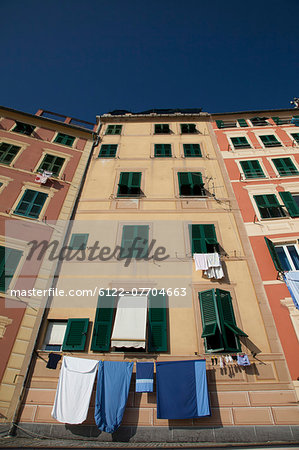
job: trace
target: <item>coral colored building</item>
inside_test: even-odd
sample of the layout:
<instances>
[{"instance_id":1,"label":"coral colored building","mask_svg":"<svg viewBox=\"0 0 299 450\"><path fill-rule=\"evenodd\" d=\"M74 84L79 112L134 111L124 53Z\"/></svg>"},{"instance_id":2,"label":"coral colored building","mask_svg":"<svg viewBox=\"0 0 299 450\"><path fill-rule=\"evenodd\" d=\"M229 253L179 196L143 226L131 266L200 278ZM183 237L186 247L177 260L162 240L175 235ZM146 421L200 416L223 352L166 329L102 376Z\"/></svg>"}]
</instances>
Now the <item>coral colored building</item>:
<instances>
[{"instance_id":1,"label":"coral colored building","mask_svg":"<svg viewBox=\"0 0 299 450\"><path fill-rule=\"evenodd\" d=\"M268 300L293 382L299 398L299 311L295 306L288 289L283 279L283 272L299 270L299 248L298 244L299 230L299 129L298 125L299 111L295 109L254 111L218 114L213 114L213 127L240 210Z\"/></svg>"},{"instance_id":2,"label":"coral colored building","mask_svg":"<svg viewBox=\"0 0 299 450\"><path fill-rule=\"evenodd\" d=\"M0 421L5 430L13 420L27 371L47 296L37 297L33 294L19 295L16 290L46 289L50 286L52 273L57 262L51 262L46 258L29 257L30 251L29 242L34 239L49 241L64 238L61 234L71 216L78 195L93 143L93 124L86 122L80 123L71 118L40 110L34 115L1 106L0 111L0 356ZM38 180L44 174L43 184ZM60 221L62 228L57 225Z\"/></svg>"}]
</instances>

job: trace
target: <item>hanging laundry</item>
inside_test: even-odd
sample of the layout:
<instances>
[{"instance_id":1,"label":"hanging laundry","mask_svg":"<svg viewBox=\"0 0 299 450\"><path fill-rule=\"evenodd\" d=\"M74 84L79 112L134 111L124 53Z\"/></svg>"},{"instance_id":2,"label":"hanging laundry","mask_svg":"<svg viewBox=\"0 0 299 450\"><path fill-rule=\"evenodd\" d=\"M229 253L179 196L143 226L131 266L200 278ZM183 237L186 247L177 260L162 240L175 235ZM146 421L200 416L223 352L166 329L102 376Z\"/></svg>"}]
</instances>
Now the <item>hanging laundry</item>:
<instances>
[{"instance_id":1,"label":"hanging laundry","mask_svg":"<svg viewBox=\"0 0 299 450\"><path fill-rule=\"evenodd\" d=\"M238 354L237 357L237 361L238 365L243 366L249 366L250 364L250 362L248 356L245 354Z\"/></svg>"},{"instance_id":2,"label":"hanging laundry","mask_svg":"<svg viewBox=\"0 0 299 450\"><path fill-rule=\"evenodd\" d=\"M39 173L36 175L35 182L42 184L45 184L50 177L52 176L52 172L46 171L41 172L43 173Z\"/></svg>"},{"instance_id":3,"label":"hanging laundry","mask_svg":"<svg viewBox=\"0 0 299 450\"><path fill-rule=\"evenodd\" d=\"M61 369L54 403L51 415L59 422L71 424L80 424L86 420L89 405L95 378L98 364L97 360L79 358L64 356Z\"/></svg>"},{"instance_id":4,"label":"hanging laundry","mask_svg":"<svg viewBox=\"0 0 299 450\"><path fill-rule=\"evenodd\" d=\"M184 361L156 362L156 369L157 397L157 419L184 419L201 417L210 415L210 410L207 383L206 370L206 360L196 360L194 361Z\"/></svg>"},{"instance_id":5,"label":"hanging laundry","mask_svg":"<svg viewBox=\"0 0 299 450\"><path fill-rule=\"evenodd\" d=\"M48 361L46 367L47 368L52 369L56 369L57 367L57 365L61 358L61 355L53 353L50 353L48 357Z\"/></svg>"},{"instance_id":6,"label":"hanging laundry","mask_svg":"<svg viewBox=\"0 0 299 450\"><path fill-rule=\"evenodd\" d=\"M102 431L112 433L117 430L121 423L123 416L128 396L134 362L100 361L98 368L98 373L96 394L95 415L95 421L98 428Z\"/></svg>"},{"instance_id":7,"label":"hanging laundry","mask_svg":"<svg viewBox=\"0 0 299 450\"><path fill-rule=\"evenodd\" d=\"M224 366L224 362L222 357L220 355L219 361L219 363L221 370Z\"/></svg>"},{"instance_id":8,"label":"hanging laundry","mask_svg":"<svg viewBox=\"0 0 299 450\"><path fill-rule=\"evenodd\" d=\"M195 265L196 271L201 270L207 270L209 267L207 261L207 254L200 254L194 253L193 256L194 262L195 260Z\"/></svg>"},{"instance_id":9,"label":"hanging laundry","mask_svg":"<svg viewBox=\"0 0 299 450\"><path fill-rule=\"evenodd\" d=\"M136 392L153 392L154 364L153 362L137 362L136 365Z\"/></svg>"},{"instance_id":10,"label":"hanging laundry","mask_svg":"<svg viewBox=\"0 0 299 450\"><path fill-rule=\"evenodd\" d=\"M285 281L290 293L296 308L299 309L299 271L289 271L284 274L284 277Z\"/></svg>"}]
</instances>

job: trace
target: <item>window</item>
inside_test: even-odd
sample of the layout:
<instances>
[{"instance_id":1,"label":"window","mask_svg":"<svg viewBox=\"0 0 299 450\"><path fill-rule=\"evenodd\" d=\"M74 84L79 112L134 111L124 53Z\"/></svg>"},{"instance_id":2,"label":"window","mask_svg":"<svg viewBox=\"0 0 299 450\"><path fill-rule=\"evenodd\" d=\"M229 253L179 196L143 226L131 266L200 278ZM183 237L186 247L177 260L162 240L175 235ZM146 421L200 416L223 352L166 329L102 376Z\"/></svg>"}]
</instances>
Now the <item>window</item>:
<instances>
[{"instance_id":1,"label":"window","mask_svg":"<svg viewBox=\"0 0 299 450\"><path fill-rule=\"evenodd\" d=\"M234 128L238 126L238 125L241 127L248 127L248 125L245 119L239 119L235 120L216 120L216 124L219 129L224 128Z\"/></svg>"},{"instance_id":2,"label":"window","mask_svg":"<svg viewBox=\"0 0 299 450\"><path fill-rule=\"evenodd\" d=\"M24 123L16 121L16 125L15 126L12 130L13 131L22 134L30 136L34 130L35 128L36 127L25 123Z\"/></svg>"},{"instance_id":3,"label":"window","mask_svg":"<svg viewBox=\"0 0 299 450\"><path fill-rule=\"evenodd\" d=\"M199 172L178 172L179 189L180 195L181 196L201 196L205 195L205 189L202 187L204 186L202 178L202 174Z\"/></svg>"},{"instance_id":4,"label":"window","mask_svg":"<svg viewBox=\"0 0 299 450\"><path fill-rule=\"evenodd\" d=\"M53 351L84 351L86 342L87 335L89 324L89 318L71 318L66 321L50 321L48 325L44 342L43 347L44 350Z\"/></svg>"},{"instance_id":5,"label":"window","mask_svg":"<svg viewBox=\"0 0 299 450\"><path fill-rule=\"evenodd\" d=\"M265 241L266 243L276 270L280 272L294 270L299 270L299 256L298 245L294 243L284 244L275 244L269 239L265 236Z\"/></svg>"},{"instance_id":6,"label":"window","mask_svg":"<svg viewBox=\"0 0 299 450\"><path fill-rule=\"evenodd\" d=\"M239 161L246 179L259 178L265 178L265 175L258 160L251 160L247 161Z\"/></svg>"},{"instance_id":7,"label":"window","mask_svg":"<svg viewBox=\"0 0 299 450\"><path fill-rule=\"evenodd\" d=\"M58 133L54 140L54 142L59 143L63 145L70 146L70 148L73 144L75 139L75 137L61 133Z\"/></svg>"},{"instance_id":8,"label":"window","mask_svg":"<svg viewBox=\"0 0 299 450\"><path fill-rule=\"evenodd\" d=\"M255 201L257 205L262 219L268 218L283 217L286 215L282 207L279 203L275 195L273 194L269 194L267 195L255 195L253 196Z\"/></svg>"},{"instance_id":9,"label":"window","mask_svg":"<svg viewBox=\"0 0 299 450\"><path fill-rule=\"evenodd\" d=\"M155 134L169 134L170 132L169 124L155 124Z\"/></svg>"},{"instance_id":10,"label":"window","mask_svg":"<svg viewBox=\"0 0 299 450\"><path fill-rule=\"evenodd\" d=\"M105 134L112 135L120 135L122 130L122 125L108 125L107 129Z\"/></svg>"},{"instance_id":11,"label":"window","mask_svg":"<svg viewBox=\"0 0 299 450\"><path fill-rule=\"evenodd\" d=\"M118 146L114 144L103 144L101 147L98 157L105 158L113 158L116 156L117 148Z\"/></svg>"},{"instance_id":12,"label":"window","mask_svg":"<svg viewBox=\"0 0 299 450\"><path fill-rule=\"evenodd\" d=\"M43 350L50 351L61 351L62 346L67 326L67 321L50 321L48 324L43 346Z\"/></svg>"},{"instance_id":13,"label":"window","mask_svg":"<svg viewBox=\"0 0 299 450\"><path fill-rule=\"evenodd\" d=\"M271 159L274 164L280 176L289 176L298 175L299 173L296 167L291 158L287 157L288 158L283 158Z\"/></svg>"},{"instance_id":14,"label":"window","mask_svg":"<svg viewBox=\"0 0 299 450\"><path fill-rule=\"evenodd\" d=\"M291 135L298 144L299 142L299 133L291 133Z\"/></svg>"},{"instance_id":15,"label":"window","mask_svg":"<svg viewBox=\"0 0 299 450\"><path fill-rule=\"evenodd\" d=\"M168 350L167 327L167 296L163 294L163 289L158 289L156 297L150 293L148 297L139 296L140 302L136 313L139 317L138 328L136 325L136 317L134 313L137 307L130 307L134 303L138 302L138 296L133 297L129 295L116 297L111 295L111 291L106 290L104 296L99 296L95 319L91 346L91 350L98 352L109 352L112 346L120 351L135 351L164 352Z\"/></svg>"},{"instance_id":16,"label":"window","mask_svg":"<svg viewBox=\"0 0 299 450\"><path fill-rule=\"evenodd\" d=\"M197 133L196 126L195 124L189 124L185 123L187 124L181 124L181 133L184 134L192 134Z\"/></svg>"},{"instance_id":17,"label":"window","mask_svg":"<svg viewBox=\"0 0 299 450\"><path fill-rule=\"evenodd\" d=\"M279 125L290 124L291 122L291 117L281 117L283 118L277 117L272 117L272 120L277 124L275 125Z\"/></svg>"},{"instance_id":18,"label":"window","mask_svg":"<svg viewBox=\"0 0 299 450\"><path fill-rule=\"evenodd\" d=\"M195 253L211 253L218 252L219 246L216 235L215 228L214 224L189 224L189 234L192 254Z\"/></svg>"},{"instance_id":19,"label":"window","mask_svg":"<svg viewBox=\"0 0 299 450\"><path fill-rule=\"evenodd\" d=\"M6 143L2 142L1 144L0 142L0 163L3 164L9 165L13 160L19 151L20 149L20 147Z\"/></svg>"},{"instance_id":20,"label":"window","mask_svg":"<svg viewBox=\"0 0 299 450\"><path fill-rule=\"evenodd\" d=\"M283 202L285 207L287 208L288 212L291 217L299 217L299 195L293 194L287 191L283 191L285 192L279 192L279 194Z\"/></svg>"},{"instance_id":21,"label":"window","mask_svg":"<svg viewBox=\"0 0 299 450\"><path fill-rule=\"evenodd\" d=\"M76 233L72 234L69 246L72 250L76 250L80 249L82 250L86 249L86 247L88 239L88 234L79 233Z\"/></svg>"},{"instance_id":22,"label":"window","mask_svg":"<svg viewBox=\"0 0 299 450\"><path fill-rule=\"evenodd\" d=\"M117 197L139 197L141 194L140 184L141 182L141 172L121 172L120 175L120 181L118 187Z\"/></svg>"},{"instance_id":23,"label":"window","mask_svg":"<svg viewBox=\"0 0 299 450\"><path fill-rule=\"evenodd\" d=\"M11 281L13 277L20 260L22 256L22 251L17 250L1 246L0 247L0 292L6 292L9 287Z\"/></svg>"},{"instance_id":24,"label":"window","mask_svg":"<svg viewBox=\"0 0 299 450\"><path fill-rule=\"evenodd\" d=\"M253 117L255 118L251 118L250 120L253 126L265 126L269 125L269 124L266 117Z\"/></svg>"},{"instance_id":25,"label":"window","mask_svg":"<svg viewBox=\"0 0 299 450\"><path fill-rule=\"evenodd\" d=\"M45 202L48 196L48 194L40 192L34 190L26 189L13 214L15 214L32 218L38 218Z\"/></svg>"},{"instance_id":26,"label":"window","mask_svg":"<svg viewBox=\"0 0 299 450\"><path fill-rule=\"evenodd\" d=\"M184 152L184 156L187 157L202 157L201 148L200 149L200 144L183 144Z\"/></svg>"},{"instance_id":27,"label":"window","mask_svg":"<svg viewBox=\"0 0 299 450\"><path fill-rule=\"evenodd\" d=\"M149 225L123 225L120 258L145 258L148 254L149 232Z\"/></svg>"},{"instance_id":28,"label":"window","mask_svg":"<svg viewBox=\"0 0 299 450\"><path fill-rule=\"evenodd\" d=\"M247 334L237 327L233 307L230 292L219 289L209 289L211 290L203 291L198 293L200 305L202 324L203 331L202 332L201 337L205 339L205 346L206 352L231 352L240 351L240 347L239 336L247 337Z\"/></svg>"},{"instance_id":29,"label":"window","mask_svg":"<svg viewBox=\"0 0 299 450\"><path fill-rule=\"evenodd\" d=\"M58 177L63 165L65 161L65 159L58 156L47 154L46 154L41 164L38 169L38 172L42 172L45 171L52 172L53 177Z\"/></svg>"},{"instance_id":30,"label":"window","mask_svg":"<svg viewBox=\"0 0 299 450\"><path fill-rule=\"evenodd\" d=\"M243 136L241 137L231 137L231 140L235 149L244 148L251 148L251 146L247 140L247 138Z\"/></svg>"},{"instance_id":31,"label":"window","mask_svg":"<svg viewBox=\"0 0 299 450\"><path fill-rule=\"evenodd\" d=\"M273 135L262 135L260 136L259 136L263 143L265 147L275 147L283 145L277 140L277 138Z\"/></svg>"},{"instance_id":32,"label":"window","mask_svg":"<svg viewBox=\"0 0 299 450\"><path fill-rule=\"evenodd\" d=\"M170 157L172 156L171 149L171 145L169 144L155 144L155 157Z\"/></svg>"}]
</instances>

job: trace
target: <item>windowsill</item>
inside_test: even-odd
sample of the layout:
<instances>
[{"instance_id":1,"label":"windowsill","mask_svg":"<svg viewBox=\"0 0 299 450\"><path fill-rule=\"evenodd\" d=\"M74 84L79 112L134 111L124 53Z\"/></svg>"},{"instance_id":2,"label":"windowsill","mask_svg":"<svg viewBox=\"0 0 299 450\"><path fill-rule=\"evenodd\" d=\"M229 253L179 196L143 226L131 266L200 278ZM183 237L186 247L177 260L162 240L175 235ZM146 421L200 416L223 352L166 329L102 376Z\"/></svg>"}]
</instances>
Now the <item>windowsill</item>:
<instances>
[{"instance_id":1,"label":"windowsill","mask_svg":"<svg viewBox=\"0 0 299 450\"><path fill-rule=\"evenodd\" d=\"M186 196L180 195L179 198L184 199L184 200L192 198L193 199L207 199L208 197L207 195L199 196L200 195L195 196L195 195Z\"/></svg>"}]
</instances>

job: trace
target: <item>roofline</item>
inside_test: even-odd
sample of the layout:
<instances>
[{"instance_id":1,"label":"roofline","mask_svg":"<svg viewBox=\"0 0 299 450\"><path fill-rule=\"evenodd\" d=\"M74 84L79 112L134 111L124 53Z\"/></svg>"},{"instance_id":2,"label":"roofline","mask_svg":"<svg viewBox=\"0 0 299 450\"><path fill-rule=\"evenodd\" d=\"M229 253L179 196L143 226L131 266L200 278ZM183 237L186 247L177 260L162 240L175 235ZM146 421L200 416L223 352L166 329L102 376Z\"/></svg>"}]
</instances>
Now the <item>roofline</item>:
<instances>
[{"instance_id":1,"label":"roofline","mask_svg":"<svg viewBox=\"0 0 299 450\"><path fill-rule=\"evenodd\" d=\"M205 112L200 112L202 113L185 113L163 114L155 113L145 114L141 114L129 113L121 115L113 115L109 114L97 115L96 117L98 121L106 121L109 119L114 119L114 121L118 121L121 119L132 119L153 118L151 119L160 118L172 118L177 117L175 118L188 117L202 117L204 118L212 116L210 114Z\"/></svg>"},{"instance_id":2,"label":"roofline","mask_svg":"<svg viewBox=\"0 0 299 450\"><path fill-rule=\"evenodd\" d=\"M55 125L59 124L68 128L69 128L86 132L91 135L95 132L94 131L87 128L81 127L77 125L69 124L56 120L48 118L34 114L29 113L18 110L0 105L0 109L11 112L20 114L25 116L29 118L32 118L45 121L45 122L52 123ZM74 119L77 120L81 120L79 119Z\"/></svg>"},{"instance_id":3,"label":"roofline","mask_svg":"<svg viewBox=\"0 0 299 450\"><path fill-rule=\"evenodd\" d=\"M286 108L282 109L275 109L257 110L242 111L230 112L211 113L210 116L223 115L229 115L255 113L277 112L283 112L298 111L299 113L299 109L295 108Z\"/></svg>"}]
</instances>

